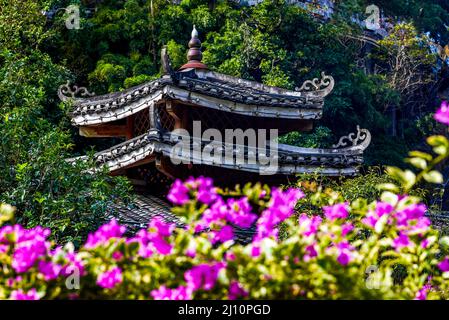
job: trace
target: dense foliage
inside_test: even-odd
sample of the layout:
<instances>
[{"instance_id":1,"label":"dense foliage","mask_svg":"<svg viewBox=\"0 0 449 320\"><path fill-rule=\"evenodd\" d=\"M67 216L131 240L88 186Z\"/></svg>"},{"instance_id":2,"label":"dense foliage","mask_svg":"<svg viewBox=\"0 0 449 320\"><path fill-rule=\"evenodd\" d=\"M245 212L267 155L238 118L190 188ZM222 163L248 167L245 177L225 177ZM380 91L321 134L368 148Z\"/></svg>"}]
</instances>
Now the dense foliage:
<instances>
[{"instance_id":1,"label":"dense foliage","mask_svg":"<svg viewBox=\"0 0 449 320\"><path fill-rule=\"evenodd\" d=\"M91 162L72 164L64 160L71 156L74 144L66 125L65 111L59 107L56 94L58 86L70 75L67 69L54 63L49 55L41 49L42 44L51 39L51 32L47 30L45 17L40 13L40 7L36 1L0 1L0 177L0 200L15 205L19 209L16 220L25 226L31 227L40 225L52 228L54 238L60 242L73 241L77 244L86 236L90 228L96 228L101 222L101 218L109 203L120 198L126 200L128 185L123 179L110 179L106 172L100 172L96 175L92 175L86 170L93 166Z\"/></svg>"}]
</instances>

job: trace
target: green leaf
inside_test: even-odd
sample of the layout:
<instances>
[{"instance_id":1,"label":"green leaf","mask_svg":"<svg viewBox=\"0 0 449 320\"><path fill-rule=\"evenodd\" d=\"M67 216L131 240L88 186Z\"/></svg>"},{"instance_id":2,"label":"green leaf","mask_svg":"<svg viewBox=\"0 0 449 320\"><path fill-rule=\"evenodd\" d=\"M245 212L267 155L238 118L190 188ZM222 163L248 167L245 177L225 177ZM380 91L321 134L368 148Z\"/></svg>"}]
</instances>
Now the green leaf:
<instances>
[{"instance_id":1,"label":"green leaf","mask_svg":"<svg viewBox=\"0 0 449 320\"><path fill-rule=\"evenodd\" d=\"M392 183L382 183L384 184L380 184L376 187L380 190L390 191L396 193L398 193L400 191L398 186Z\"/></svg>"},{"instance_id":2,"label":"green leaf","mask_svg":"<svg viewBox=\"0 0 449 320\"><path fill-rule=\"evenodd\" d=\"M428 144L432 146L435 153L439 155L443 155L448 153L449 146L449 142L446 137L439 135L441 136L432 136L427 139Z\"/></svg>"},{"instance_id":3,"label":"green leaf","mask_svg":"<svg viewBox=\"0 0 449 320\"><path fill-rule=\"evenodd\" d=\"M409 152L409 154L410 157L415 157L423 159L427 161L430 161L434 158L430 154L419 151L413 151Z\"/></svg>"},{"instance_id":4,"label":"green leaf","mask_svg":"<svg viewBox=\"0 0 449 320\"><path fill-rule=\"evenodd\" d=\"M429 172L424 174L423 177L427 182L432 183L439 184L443 183L443 177L441 173L435 170Z\"/></svg>"},{"instance_id":5,"label":"green leaf","mask_svg":"<svg viewBox=\"0 0 449 320\"><path fill-rule=\"evenodd\" d=\"M427 168L427 161L423 159L418 157L413 157L415 158L409 158L405 160L415 167L423 170Z\"/></svg>"}]
</instances>

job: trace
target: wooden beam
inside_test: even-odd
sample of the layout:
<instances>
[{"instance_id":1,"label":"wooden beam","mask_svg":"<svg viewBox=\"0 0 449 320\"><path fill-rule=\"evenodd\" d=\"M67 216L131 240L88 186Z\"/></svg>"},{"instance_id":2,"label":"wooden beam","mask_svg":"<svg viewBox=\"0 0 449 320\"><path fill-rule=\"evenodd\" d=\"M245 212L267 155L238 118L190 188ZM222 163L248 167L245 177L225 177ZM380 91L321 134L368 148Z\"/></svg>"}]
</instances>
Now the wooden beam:
<instances>
[{"instance_id":1,"label":"wooden beam","mask_svg":"<svg viewBox=\"0 0 449 320\"><path fill-rule=\"evenodd\" d=\"M134 136L134 121L135 115L132 115L127 118L127 122L126 127L127 127L126 138L128 140L132 139Z\"/></svg>"},{"instance_id":2,"label":"wooden beam","mask_svg":"<svg viewBox=\"0 0 449 320\"><path fill-rule=\"evenodd\" d=\"M177 103L170 99L166 101L166 106L165 104L166 110L171 117L175 120L174 129L179 129L183 127L182 116L181 114L180 116L180 109L177 108Z\"/></svg>"},{"instance_id":3,"label":"wooden beam","mask_svg":"<svg viewBox=\"0 0 449 320\"><path fill-rule=\"evenodd\" d=\"M79 128L79 135L90 138L93 137L128 137L128 125L100 125L98 126L83 126Z\"/></svg>"}]
</instances>

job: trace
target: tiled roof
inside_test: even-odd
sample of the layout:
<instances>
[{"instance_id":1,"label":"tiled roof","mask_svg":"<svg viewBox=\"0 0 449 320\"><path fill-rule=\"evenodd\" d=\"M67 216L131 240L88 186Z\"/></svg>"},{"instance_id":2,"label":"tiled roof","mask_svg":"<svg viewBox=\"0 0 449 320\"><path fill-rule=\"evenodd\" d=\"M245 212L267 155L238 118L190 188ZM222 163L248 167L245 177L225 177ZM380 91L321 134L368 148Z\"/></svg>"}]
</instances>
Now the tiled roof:
<instances>
[{"instance_id":1,"label":"tiled roof","mask_svg":"<svg viewBox=\"0 0 449 320\"><path fill-rule=\"evenodd\" d=\"M323 74L321 79L315 79L307 81L296 91L267 86L253 81L249 81L209 71L191 69L169 75L123 91L105 95L90 97L85 88L77 88L73 91L68 84L60 87L59 96L62 100L70 99L73 103L72 118L73 125L88 125L109 122L124 118L136 113L163 99L170 98L200 105L204 99L215 99L220 102L216 108L223 108L223 110L242 114L253 115L254 111L258 112L258 116L288 118L303 118L316 119L321 117L324 99L332 90L334 83L333 78ZM80 98L75 98L75 93L81 91L88 97ZM202 106L214 108L214 103L207 102Z\"/></svg>"}]
</instances>

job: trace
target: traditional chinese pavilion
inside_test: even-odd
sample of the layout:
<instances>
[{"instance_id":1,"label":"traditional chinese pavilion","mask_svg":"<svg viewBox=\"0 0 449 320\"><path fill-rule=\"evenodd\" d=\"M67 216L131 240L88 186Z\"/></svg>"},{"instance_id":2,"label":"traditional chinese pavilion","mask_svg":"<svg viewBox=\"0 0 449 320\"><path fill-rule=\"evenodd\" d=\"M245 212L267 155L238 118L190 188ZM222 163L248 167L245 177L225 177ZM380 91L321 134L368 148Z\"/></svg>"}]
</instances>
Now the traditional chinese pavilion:
<instances>
[{"instance_id":1,"label":"traditional chinese pavilion","mask_svg":"<svg viewBox=\"0 0 449 320\"><path fill-rule=\"evenodd\" d=\"M333 77L322 74L322 79L308 80L299 88L292 91L234 77L211 71L202 61L201 43L194 27L187 57L189 61L178 70L173 70L166 49L162 50L163 77L120 92L98 96L91 95L85 88L71 88L68 84L61 87L58 94L62 100L72 99L73 107L71 115L73 125L79 128L80 135L93 138L116 137L124 138L123 142L94 155L97 165L106 166L113 175L127 175L135 185L160 187L166 184L163 180L199 175L211 176L217 181L242 181L260 179L281 180L300 173L318 172L328 176L355 175L363 161L363 153L370 143L370 134L367 130L357 128L357 133L344 137L330 149L315 149L279 144L276 153L277 171L269 176L260 176L262 164L246 162L206 161L191 155L181 164L174 164L171 160L173 149L183 136L173 129L185 129L184 132L192 133L194 121L201 121L201 131L213 128L223 132L227 129L278 129L280 135L292 131L310 131L313 127L313 121L321 118L325 97L330 94L334 86ZM240 155L247 159L251 156L255 157L266 150L235 144L230 147L234 155ZM210 144L211 139L192 139L192 147ZM229 145L223 145L222 151L229 151Z\"/></svg>"}]
</instances>

